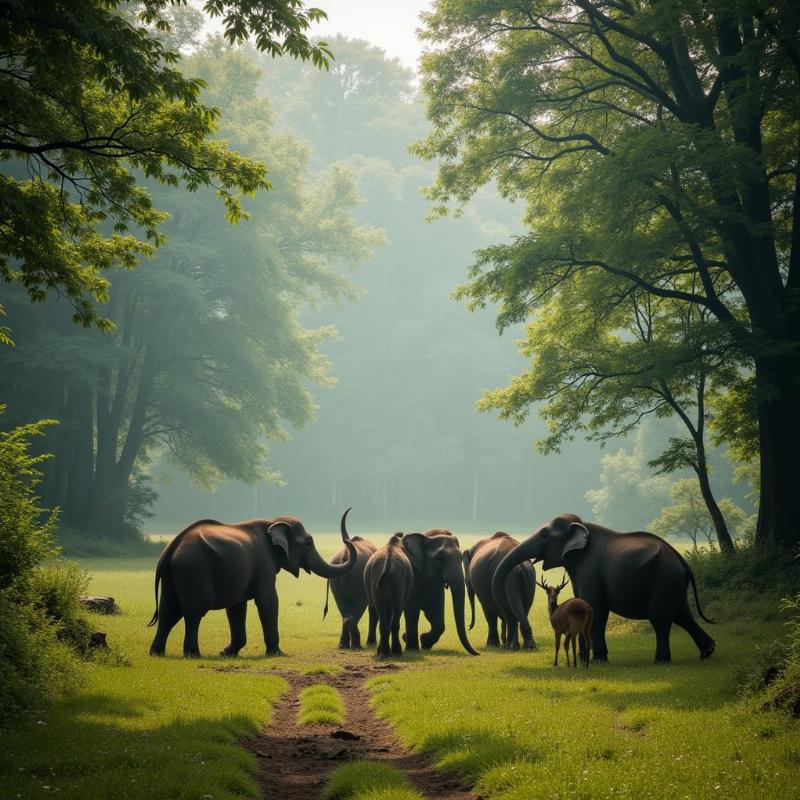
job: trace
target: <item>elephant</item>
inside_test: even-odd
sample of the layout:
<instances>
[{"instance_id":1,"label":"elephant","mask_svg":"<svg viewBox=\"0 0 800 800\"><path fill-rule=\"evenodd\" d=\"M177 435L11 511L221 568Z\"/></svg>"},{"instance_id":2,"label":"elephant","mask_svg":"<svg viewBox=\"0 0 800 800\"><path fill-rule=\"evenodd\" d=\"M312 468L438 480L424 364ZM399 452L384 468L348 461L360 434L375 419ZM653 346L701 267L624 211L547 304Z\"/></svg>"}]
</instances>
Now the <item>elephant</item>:
<instances>
[{"instance_id":1,"label":"elephant","mask_svg":"<svg viewBox=\"0 0 800 800\"><path fill-rule=\"evenodd\" d=\"M405 608L405 641L407 650L419 650L420 643L424 649L430 649L439 639L444 631L445 588L449 587L451 593L456 630L460 641L465 650L472 655L478 655L469 642L466 631L464 610L465 586L462 558L458 540L451 532L443 529L432 529L425 533L407 533L402 538L402 544L411 561L414 574L414 584L409 601ZM422 611L431 625L430 631L418 635L419 617Z\"/></svg>"},{"instance_id":2,"label":"elephant","mask_svg":"<svg viewBox=\"0 0 800 800\"><path fill-rule=\"evenodd\" d=\"M541 527L504 557L494 575L492 587L494 597L501 601L504 596L503 589L512 569L525 560L542 561L545 570L563 565L572 583L575 596L586 601L595 609L591 632L594 661L608 661L605 631L609 612L631 619L649 619L656 633L656 662L670 662L671 656L669 636L672 623L677 624L688 632L699 649L701 659L711 657L716 642L694 621L687 598L688 587L691 582L699 615L707 622L713 623L701 610L694 574L683 558L670 544L648 532L619 533L590 522L584 523L576 514L562 514Z\"/></svg>"},{"instance_id":3,"label":"elephant","mask_svg":"<svg viewBox=\"0 0 800 800\"><path fill-rule=\"evenodd\" d=\"M357 556L355 567L344 575L331 579L327 582L326 599L323 615L324 620L328 611L328 591L332 591L337 607L342 615L342 630L339 643L339 649L361 649L361 642L358 624L366 609L368 609L368 633L366 644L371 645L376 643L377 613L368 603L364 580L364 572L369 558L378 549L373 543L359 536L352 536L351 541L356 548ZM343 564L348 558L348 549L343 546L331 559L332 564Z\"/></svg>"},{"instance_id":4,"label":"elephant","mask_svg":"<svg viewBox=\"0 0 800 800\"><path fill-rule=\"evenodd\" d=\"M402 534L393 534L385 546L378 549L369 557L364 572L364 586L370 607L376 615L379 622L380 636L377 651L378 658L403 655L399 632L400 620L412 591L414 580L414 572L409 558L402 543Z\"/></svg>"},{"instance_id":5,"label":"elephant","mask_svg":"<svg viewBox=\"0 0 800 800\"><path fill-rule=\"evenodd\" d=\"M492 594L492 579L496 569L504 557L518 545L518 541L505 532L496 532L493 536L481 540L463 553L465 578L471 611L471 619L469 630L473 630L475 619L475 596L477 595L488 625L487 647L497 647L501 645L510 650L519 650L518 629L522 635L524 649L533 651L536 647L528 617L533 602L535 589L535 570L530 562L524 561L514 568L506 585L506 602L511 612L508 617L503 615ZM498 617L501 621L502 636L498 636Z\"/></svg>"},{"instance_id":6,"label":"elephant","mask_svg":"<svg viewBox=\"0 0 800 800\"><path fill-rule=\"evenodd\" d=\"M165 548L156 567L155 580L156 610L147 626L158 625L150 650L150 655L163 655L170 631L183 616L185 625L184 657L199 657L198 632L200 621L209 610L226 609L232 639L219 655L235 657L246 643L246 603L254 598L263 630L267 656L281 655L278 630L278 597L275 586L277 573L283 568L298 578L300 569L331 579L344 575L356 566L357 550L350 540L345 526L349 508L342 517L340 525L342 539L349 555L344 564L329 564L318 554L312 538L298 518L287 516L255 520L229 525L213 520L201 520L184 529ZM159 582L162 588L159 601Z\"/></svg>"}]
</instances>

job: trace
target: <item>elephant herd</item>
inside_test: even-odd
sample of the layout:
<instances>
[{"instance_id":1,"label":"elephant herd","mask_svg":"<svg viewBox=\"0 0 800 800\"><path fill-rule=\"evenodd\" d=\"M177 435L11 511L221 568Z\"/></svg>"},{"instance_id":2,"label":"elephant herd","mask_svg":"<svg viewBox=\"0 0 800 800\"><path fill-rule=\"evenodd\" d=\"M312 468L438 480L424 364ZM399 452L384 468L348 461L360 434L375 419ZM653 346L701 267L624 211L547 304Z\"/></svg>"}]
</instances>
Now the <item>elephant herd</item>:
<instances>
[{"instance_id":1,"label":"elephant herd","mask_svg":"<svg viewBox=\"0 0 800 800\"><path fill-rule=\"evenodd\" d=\"M209 609L226 609L232 638L220 655L235 656L246 643L245 619L248 600L256 601L268 656L279 654L277 574L281 568L298 577L300 568L326 578L343 620L339 648L360 649L359 621L368 609L368 645L377 644L378 657L402 654L400 619L405 620L404 645L406 650L430 649L445 631L445 591L450 590L455 629L465 651L478 655L468 640L464 604L469 598L473 629L476 595L488 624L487 646L530 650L536 647L528 617L536 585L535 563L541 562L544 569L564 567L576 595L593 608L591 627L592 654L595 661L608 660L605 631L609 613L650 621L656 633L656 662L667 662L671 659L669 636L673 623L687 630L704 659L713 654L715 641L695 622L686 593L691 583L699 615L708 622L700 607L694 576L681 554L662 539L647 532L618 533L570 514L559 515L521 542L500 531L462 552L458 540L449 530L433 529L423 533L395 533L381 548L358 536L350 538L346 528L347 510L340 523L343 546L328 563L318 554L313 539L298 519L288 516L229 525L206 519L187 527L166 546L157 565L155 579L156 610L149 624L158 626L149 652L162 656L170 631L181 618L185 620L184 656L198 657L198 625ZM419 633L420 614L424 615L431 629Z\"/></svg>"}]
</instances>

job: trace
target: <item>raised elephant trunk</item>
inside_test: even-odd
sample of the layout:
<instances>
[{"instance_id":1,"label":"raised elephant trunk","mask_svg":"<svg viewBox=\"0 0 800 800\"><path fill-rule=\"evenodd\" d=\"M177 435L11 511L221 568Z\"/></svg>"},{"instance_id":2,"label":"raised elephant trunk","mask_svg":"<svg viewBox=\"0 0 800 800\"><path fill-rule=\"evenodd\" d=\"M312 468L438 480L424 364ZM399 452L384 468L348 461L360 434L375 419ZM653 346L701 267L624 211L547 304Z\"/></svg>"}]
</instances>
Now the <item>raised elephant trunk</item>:
<instances>
[{"instance_id":1,"label":"raised elephant trunk","mask_svg":"<svg viewBox=\"0 0 800 800\"><path fill-rule=\"evenodd\" d=\"M346 518L350 510L349 508L343 515L340 523L341 537L348 551L348 559L345 563L339 564L332 564L325 561L319 554L315 547L311 551L308 556L307 565L312 572L324 578L329 579L338 577L348 572L355 566L357 558L356 548L351 541L346 528Z\"/></svg>"},{"instance_id":2,"label":"raised elephant trunk","mask_svg":"<svg viewBox=\"0 0 800 800\"><path fill-rule=\"evenodd\" d=\"M463 575L459 575L456 579L449 581L453 608L454 619L458 636L461 643L465 650L472 655L478 655L468 640L465 624L464 604L465 598L465 587Z\"/></svg>"},{"instance_id":3,"label":"raised elephant trunk","mask_svg":"<svg viewBox=\"0 0 800 800\"><path fill-rule=\"evenodd\" d=\"M536 534L533 535L518 545L505 556L496 569L492 581L492 596L503 617L507 619L511 618L511 610L507 600L506 587L507 580L512 570L525 561L535 558L537 546Z\"/></svg>"}]
</instances>

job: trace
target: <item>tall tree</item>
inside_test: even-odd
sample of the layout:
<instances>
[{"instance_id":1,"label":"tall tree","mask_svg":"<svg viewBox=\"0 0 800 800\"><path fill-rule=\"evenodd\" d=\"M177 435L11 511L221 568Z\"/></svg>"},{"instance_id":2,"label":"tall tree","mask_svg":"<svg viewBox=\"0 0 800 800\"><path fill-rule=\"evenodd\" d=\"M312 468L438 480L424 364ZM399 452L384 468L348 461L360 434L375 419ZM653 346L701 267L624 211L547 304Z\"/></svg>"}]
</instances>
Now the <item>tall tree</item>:
<instances>
[{"instance_id":1,"label":"tall tree","mask_svg":"<svg viewBox=\"0 0 800 800\"><path fill-rule=\"evenodd\" d=\"M434 130L417 152L442 161L431 195L439 207L467 200L478 187L494 179L504 194L527 198L532 233L508 248L513 255L473 272L474 299L502 302L500 325L524 318L568 283L587 273L605 272L655 296L704 307L724 326L741 354L751 362L755 373L761 473L758 541L788 543L800 540L792 509L794 455L800 446L800 236L798 130L800 55L797 45L800 14L795 3L666 1L655 4L582 0L573 5L553 0L546 3L439 3L425 19L427 40L436 46L423 60L424 83ZM675 278L692 273L695 291L674 287ZM717 292L730 281L734 306ZM738 313L735 297L741 297L744 315Z\"/></svg>"},{"instance_id":2,"label":"tall tree","mask_svg":"<svg viewBox=\"0 0 800 800\"><path fill-rule=\"evenodd\" d=\"M590 439L603 441L632 432L647 415L678 417L685 435L670 437L666 449L648 463L660 474L689 468L694 472L721 550L732 553L734 546L723 513L712 492L706 433L710 416L707 396L713 387L724 387L738 379L738 366L727 334L703 307L654 296L600 271L597 275L588 274L564 284L560 292L542 306L535 322L529 324L519 348L529 360L529 370L514 379L508 387L487 393L479 405L480 409L499 409L501 417L520 423L525 420L533 403L541 404L540 413L550 424L549 436L539 443L543 453L555 451L577 431L586 431ZM694 288L678 281L673 285L680 290ZM490 249L490 258L498 255Z\"/></svg>"},{"instance_id":3,"label":"tall tree","mask_svg":"<svg viewBox=\"0 0 800 800\"><path fill-rule=\"evenodd\" d=\"M152 456L164 452L199 484L210 485L224 477L248 481L271 475L264 465L267 443L285 435L283 425L303 426L315 412L308 384L329 382L327 361L319 351L320 342L332 333L331 329L307 330L298 322L299 307L315 299L350 296L351 285L330 268L335 264L359 263L382 238L376 230L355 224L349 212L357 200L351 175L341 167L312 177L307 172L308 150L294 138L271 132L271 108L254 93L261 74L246 57L215 40L193 57L189 65L208 80L207 99L224 110L219 132L246 156L275 163L271 178L275 190L247 202L251 221L233 228L215 210L213 193L201 188L194 196L148 186L157 202L171 212L164 229L169 239L152 262L115 278L113 296L105 311L114 324L113 335L71 325L65 304L54 301L31 311L21 295L8 309L12 323L20 332L18 347L3 354L2 367L9 379L2 391L17 416L53 416L62 422L46 444L56 456L46 470L45 496L48 503L61 506L63 522L107 533L126 528L148 496L141 479Z\"/></svg>"},{"instance_id":4,"label":"tall tree","mask_svg":"<svg viewBox=\"0 0 800 800\"><path fill-rule=\"evenodd\" d=\"M240 192L247 195L268 186L265 166L229 150L224 141L211 139L218 125L218 110L200 100L202 81L186 76L175 67L181 56L169 43L171 11L181 0L140 0L135 5L116 0L9 0L0 4L0 227L0 279L21 282L31 300L42 301L51 290L72 298L75 319L85 325L100 322L96 302L107 300L109 284L103 273L113 266L132 267L164 240L160 228L166 216L156 208L141 176L168 186L183 185L189 192L211 186L224 202L230 220L242 218ZM311 22L324 18L324 13L297 0L204 0L204 13L221 18L225 37L231 44L252 37L255 47L274 56L286 54L326 67L330 53L324 43L311 43L305 34Z\"/></svg>"}]
</instances>

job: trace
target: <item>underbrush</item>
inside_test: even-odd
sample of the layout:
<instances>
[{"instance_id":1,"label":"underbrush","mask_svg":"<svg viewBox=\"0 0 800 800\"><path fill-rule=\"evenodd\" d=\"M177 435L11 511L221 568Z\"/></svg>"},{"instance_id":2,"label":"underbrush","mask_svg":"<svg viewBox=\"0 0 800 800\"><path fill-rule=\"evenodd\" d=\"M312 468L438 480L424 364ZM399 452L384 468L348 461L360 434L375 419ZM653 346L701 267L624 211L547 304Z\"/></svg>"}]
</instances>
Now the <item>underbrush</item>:
<instances>
[{"instance_id":1,"label":"underbrush","mask_svg":"<svg viewBox=\"0 0 800 800\"><path fill-rule=\"evenodd\" d=\"M128 531L127 535L113 538L87 534L71 526L60 526L55 534L55 539L61 552L66 556L73 558L121 558L145 556L153 556L157 558L164 548L164 542L155 542L143 536L137 531Z\"/></svg>"},{"instance_id":2,"label":"underbrush","mask_svg":"<svg viewBox=\"0 0 800 800\"><path fill-rule=\"evenodd\" d=\"M332 773L322 795L324 800L422 800L422 796L414 790L406 776L397 770L387 765L375 762L362 760L349 763L338 768Z\"/></svg>"},{"instance_id":3,"label":"underbrush","mask_svg":"<svg viewBox=\"0 0 800 800\"><path fill-rule=\"evenodd\" d=\"M767 709L787 711L795 716L800 716L800 594L784 600L780 608L788 618L785 623L789 631L785 642L779 643L773 650L773 669L764 681L766 689L763 707Z\"/></svg>"}]
</instances>

